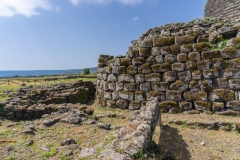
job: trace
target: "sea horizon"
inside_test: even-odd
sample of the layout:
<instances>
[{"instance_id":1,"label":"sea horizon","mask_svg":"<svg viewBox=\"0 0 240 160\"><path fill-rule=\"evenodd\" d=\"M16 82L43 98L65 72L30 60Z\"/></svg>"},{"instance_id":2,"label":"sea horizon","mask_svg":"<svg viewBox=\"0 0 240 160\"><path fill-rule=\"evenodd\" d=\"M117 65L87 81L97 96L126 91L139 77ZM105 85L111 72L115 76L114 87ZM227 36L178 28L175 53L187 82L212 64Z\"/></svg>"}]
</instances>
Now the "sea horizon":
<instances>
[{"instance_id":1,"label":"sea horizon","mask_svg":"<svg viewBox=\"0 0 240 160\"><path fill-rule=\"evenodd\" d=\"M0 78L9 77L23 77L38 76L42 76L59 75L76 74L82 74L84 69L69 69L63 70L65 69L60 69L58 70L0 70ZM93 73L97 72L97 67L93 67L88 69L91 71L89 72Z\"/></svg>"}]
</instances>

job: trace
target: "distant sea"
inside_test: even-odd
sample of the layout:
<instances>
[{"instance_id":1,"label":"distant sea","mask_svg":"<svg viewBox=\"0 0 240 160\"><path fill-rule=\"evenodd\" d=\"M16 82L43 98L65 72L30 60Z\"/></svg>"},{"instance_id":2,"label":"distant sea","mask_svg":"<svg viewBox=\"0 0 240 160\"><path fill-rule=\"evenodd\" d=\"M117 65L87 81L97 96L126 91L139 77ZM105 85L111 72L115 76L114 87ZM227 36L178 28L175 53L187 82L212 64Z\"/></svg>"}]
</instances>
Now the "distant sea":
<instances>
[{"instance_id":1,"label":"distant sea","mask_svg":"<svg viewBox=\"0 0 240 160\"><path fill-rule=\"evenodd\" d=\"M71 69L69 70L8 70L10 71L4 70L0 70L0 78L7 77L13 77L17 76L21 77L36 76L42 76L59 75L76 74L82 74L84 69ZM97 67L92 67L94 68L89 68L90 72L92 73L96 73L97 71Z\"/></svg>"}]
</instances>

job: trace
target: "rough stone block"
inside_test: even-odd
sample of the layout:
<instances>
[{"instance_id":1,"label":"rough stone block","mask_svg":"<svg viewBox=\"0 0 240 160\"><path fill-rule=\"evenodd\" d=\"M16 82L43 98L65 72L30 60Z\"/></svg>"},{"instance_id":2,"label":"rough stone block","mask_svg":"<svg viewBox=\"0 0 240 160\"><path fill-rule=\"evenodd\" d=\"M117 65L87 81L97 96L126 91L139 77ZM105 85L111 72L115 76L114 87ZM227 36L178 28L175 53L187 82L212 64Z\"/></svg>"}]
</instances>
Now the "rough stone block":
<instances>
[{"instance_id":1,"label":"rough stone block","mask_svg":"<svg viewBox=\"0 0 240 160\"><path fill-rule=\"evenodd\" d=\"M180 50L180 46L177 44L173 44L175 45L170 46L171 53L174 54L179 54Z\"/></svg>"},{"instance_id":2,"label":"rough stone block","mask_svg":"<svg viewBox=\"0 0 240 160\"><path fill-rule=\"evenodd\" d=\"M120 82L117 82L116 85L116 91L122 91L124 86L124 84Z\"/></svg>"},{"instance_id":3,"label":"rough stone block","mask_svg":"<svg viewBox=\"0 0 240 160\"><path fill-rule=\"evenodd\" d=\"M126 72L126 66L113 66L113 73L116 74L125 74Z\"/></svg>"},{"instance_id":4,"label":"rough stone block","mask_svg":"<svg viewBox=\"0 0 240 160\"><path fill-rule=\"evenodd\" d=\"M184 82L180 81L182 80L177 80L177 81L171 84L170 87L171 90L178 90L182 92L187 90L188 88L188 83Z\"/></svg>"},{"instance_id":5,"label":"rough stone block","mask_svg":"<svg viewBox=\"0 0 240 160\"><path fill-rule=\"evenodd\" d=\"M236 58L240 58L240 50L236 49L238 48L232 47L225 47L224 49L220 50L220 53L223 59L228 59L231 58L229 59Z\"/></svg>"},{"instance_id":6,"label":"rough stone block","mask_svg":"<svg viewBox=\"0 0 240 160\"><path fill-rule=\"evenodd\" d=\"M151 39L146 39L148 40L141 41L141 46L144 47L152 47L153 45L153 40Z\"/></svg>"},{"instance_id":7,"label":"rough stone block","mask_svg":"<svg viewBox=\"0 0 240 160\"><path fill-rule=\"evenodd\" d=\"M224 108L224 103L222 102L214 102L213 101L212 106L213 111L222 111Z\"/></svg>"},{"instance_id":8,"label":"rough stone block","mask_svg":"<svg viewBox=\"0 0 240 160\"><path fill-rule=\"evenodd\" d=\"M153 41L153 46L161 47L166 46L170 46L174 44L174 38L154 38Z\"/></svg>"},{"instance_id":9,"label":"rough stone block","mask_svg":"<svg viewBox=\"0 0 240 160\"><path fill-rule=\"evenodd\" d=\"M119 92L115 91L113 92L112 93L112 100L116 100L115 101L119 99Z\"/></svg>"},{"instance_id":10,"label":"rough stone block","mask_svg":"<svg viewBox=\"0 0 240 160\"><path fill-rule=\"evenodd\" d=\"M228 88L232 90L240 90L240 79L230 79L228 82Z\"/></svg>"},{"instance_id":11,"label":"rough stone block","mask_svg":"<svg viewBox=\"0 0 240 160\"><path fill-rule=\"evenodd\" d=\"M116 83L109 83L108 86L109 91L115 91L116 87Z\"/></svg>"},{"instance_id":12,"label":"rough stone block","mask_svg":"<svg viewBox=\"0 0 240 160\"><path fill-rule=\"evenodd\" d=\"M151 83L149 82L141 84L140 85L140 90L146 92L150 91L151 89Z\"/></svg>"},{"instance_id":13,"label":"rough stone block","mask_svg":"<svg viewBox=\"0 0 240 160\"><path fill-rule=\"evenodd\" d=\"M136 83L125 83L124 86L124 91L135 91L136 89Z\"/></svg>"},{"instance_id":14,"label":"rough stone block","mask_svg":"<svg viewBox=\"0 0 240 160\"><path fill-rule=\"evenodd\" d=\"M227 101L229 101L234 100L235 96L234 92L232 90L222 89L214 89L212 93L212 100L216 102Z\"/></svg>"},{"instance_id":15,"label":"rough stone block","mask_svg":"<svg viewBox=\"0 0 240 160\"><path fill-rule=\"evenodd\" d=\"M116 58L114 62L114 66L120 66L121 64L121 59L120 58Z\"/></svg>"},{"instance_id":16,"label":"rough stone block","mask_svg":"<svg viewBox=\"0 0 240 160\"><path fill-rule=\"evenodd\" d=\"M171 82L175 81L177 76L175 71L168 71L163 73L165 74L163 75L165 83L166 82Z\"/></svg>"},{"instance_id":17,"label":"rough stone block","mask_svg":"<svg viewBox=\"0 0 240 160\"><path fill-rule=\"evenodd\" d=\"M171 53L170 47L168 46L163 46L165 47L161 47L161 53L162 55L166 55Z\"/></svg>"},{"instance_id":18,"label":"rough stone block","mask_svg":"<svg viewBox=\"0 0 240 160\"><path fill-rule=\"evenodd\" d=\"M234 58L236 59L231 59L230 62L230 66L231 68L240 69L240 58Z\"/></svg>"},{"instance_id":19,"label":"rough stone block","mask_svg":"<svg viewBox=\"0 0 240 160\"><path fill-rule=\"evenodd\" d=\"M214 80L214 81L216 88L226 89L228 83L227 78L217 78L215 79Z\"/></svg>"},{"instance_id":20,"label":"rough stone block","mask_svg":"<svg viewBox=\"0 0 240 160\"><path fill-rule=\"evenodd\" d=\"M109 75L107 79L107 81L112 83L116 83L118 79L117 76L118 75L110 74Z\"/></svg>"},{"instance_id":21,"label":"rough stone block","mask_svg":"<svg viewBox=\"0 0 240 160\"><path fill-rule=\"evenodd\" d=\"M145 81L148 82L156 82L160 81L160 74L158 73L153 73L145 75Z\"/></svg>"},{"instance_id":22,"label":"rough stone block","mask_svg":"<svg viewBox=\"0 0 240 160\"><path fill-rule=\"evenodd\" d=\"M189 83L189 87L191 90L191 92L196 92L200 91L200 88L198 82L194 81L192 81Z\"/></svg>"},{"instance_id":23,"label":"rough stone block","mask_svg":"<svg viewBox=\"0 0 240 160\"><path fill-rule=\"evenodd\" d=\"M104 74L103 75L103 80L106 81L108 77L108 74L106 73Z\"/></svg>"},{"instance_id":24,"label":"rough stone block","mask_svg":"<svg viewBox=\"0 0 240 160\"><path fill-rule=\"evenodd\" d=\"M126 74L122 74L118 76L118 81L121 82L133 83L134 81L134 79L132 75Z\"/></svg>"},{"instance_id":25,"label":"rough stone block","mask_svg":"<svg viewBox=\"0 0 240 160\"><path fill-rule=\"evenodd\" d=\"M166 91L168 89L169 83L167 82L152 82L152 89L155 91Z\"/></svg>"},{"instance_id":26,"label":"rough stone block","mask_svg":"<svg viewBox=\"0 0 240 160\"><path fill-rule=\"evenodd\" d=\"M106 73L107 73L111 74L112 72L112 66L107 66L106 69Z\"/></svg>"},{"instance_id":27,"label":"rough stone block","mask_svg":"<svg viewBox=\"0 0 240 160\"><path fill-rule=\"evenodd\" d=\"M214 58L213 60L212 58L213 68L217 68L222 69L223 65L223 59L221 58Z\"/></svg>"},{"instance_id":28,"label":"rough stone block","mask_svg":"<svg viewBox=\"0 0 240 160\"><path fill-rule=\"evenodd\" d=\"M206 70L210 69L210 61L208 60L201 60L197 62L197 66L199 70Z\"/></svg>"},{"instance_id":29,"label":"rough stone block","mask_svg":"<svg viewBox=\"0 0 240 160\"><path fill-rule=\"evenodd\" d=\"M188 44L184 44L186 45L181 45L180 48L180 52L183 53L188 53L192 51L192 45Z\"/></svg>"},{"instance_id":30,"label":"rough stone block","mask_svg":"<svg viewBox=\"0 0 240 160\"><path fill-rule=\"evenodd\" d=\"M154 56L149 56L146 61L146 63L148 63L152 65L152 64L156 64L156 61Z\"/></svg>"},{"instance_id":31,"label":"rough stone block","mask_svg":"<svg viewBox=\"0 0 240 160\"><path fill-rule=\"evenodd\" d=\"M135 91L135 100L140 101L144 101L145 100L144 93L141 91Z\"/></svg>"},{"instance_id":32,"label":"rough stone block","mask_svg":"<svg viewBox=\"0 0 240 160\"><path fill-rule=\"evenodd\" d=\"M184 92L183 96L186 101L207 101L208 96L207 98L207 92L200 91L198 92Z\"/></svg>"},{"instance_id":33,"label":"rough stone block","mask_svg":"<svg viewBox=\"0 0 240 160\"><path fill-rule=\"evenodd\" d=\"M201 59L200 54L199 52L192 52L188 54L188 59L192 61L199 61Z\"/></svg>"},{"instance_id":34,"label":"rough stone block","mask_svg":"<svg viewBox=\"0 0 240 160\"><path fill-rule=\"evenodd\" d=\"M189 71L185 71L183 72L178 72L178 79L185 82L188 81L192 80L191 79L191 72Z\"/></svg>"},{"instance_id":35,"label":"rough stone block","mask_svg":"<svg viewBox=\"0 0 240 160\"><path fill-rule=\"evenodd\" d=\"M130 101L133 100L133 92L119 91L119 98L121 99Z\"/></svg>"},{"instance_id":36,"label":"rough stone block","mask_svg":"<svg viewBox=\"0 0 240 160\"><path fill-rule=\"evenodd\" d=\"M97 79L102 80L103 80L103 74L99 74L101 73L97 74Z\"/></svg>"},{"instance_id":37,"label":"rough stone block","mask_svg":"<svg viewBox=\"0 0 240 160\"><path fill-rule=\"evenodd\" d=\"M201 101L195 101L194 104L196 110L201 110L199 111L203 110L207 111L205 110L210 111L212 109L211 106L211 102Z\"/></svg>"},{"instance_id":38,"label":"rough stone block","mask_svg":"<svg viewBox=\"0 0 240 160\"><path fill-rule=\"evenodd\" d=\"M136 48L130 47L129 50L128 54L130 58L135 58L139 56L138 51L138 49Z\"/></svg>"},{"instance_id":39,"label":"rough stone block","mask_svg":"<svg viewBox=\"0 0 240 160\"><path fill-rule=\"evenodd\" d=\"M112 98L112 93L110 92L104 92L104 98L107 100L111 100Z\"/></svg>"},{"instance_id":40,"label":"rough stone block","mask_svg":"<svg viewBox=\"0 0 240 160\"><path fill-rule=\"evenodd\" d=\"M186 62L187 60L187 54L185 53L181 53L177 55L177 61L180 62Z\"/></svg>"},{"instance_id":41,"label":"rough stone block","mask_svg":"<svg viewBox=\"0 0 240 160\"><path fill-rule=\"evenodd\" d=\"M108 82L103 81L103 87L102 87L104 91L107 91L108 89Z\"/></svg>"},{"instance_id":42,"label":"rough stone block","mask_svg":"<svg viewBox=\"0 0 240 160\"><path fill-rule=\"evenodd\" d=\"M160 110L161 109L165 109L178 108L179 106L177 102L175 101L163 101L159 103Z\"/></svg>"},{"instance_id":43,"label":"rough stone block","mask_svg":"<svg viewBox=\"0 0 240 160\"><path fill-rule=\"evenodd\" d=\"M108 107L115 108L116 106L116 105L115 101L111 100L106 100L106 107Z\"/></svg>"},{"instance_id":44,"label":"rough stone block","mask_svg":"<svg viewBox=\"0 0 240 160\"><path fill-rule=\"evenodd\" d=\"M214 58L220 58L220 52L218 50L215 50L211 51L203 51L201 55L203 60L208 59L212 60Z\"/></svg>"},{"instance_id":45,"label":"rough stone block","mask_svg":"<svg viewBox=\"0 0 240 160\"><path fill-rule=\"evenodd\" d=\"M155 72L156 73L161 72L165 72L170 70L171 68L170 64L168 63L161 63L163 64L159 64L151 65L151 67L154 73Z\"/></svg>"},{"instance_id":46,"label":"rough stone block","mask_svg":"<svg viewBox=\"0 0 240 160\"><path fill-rule=\"evenodd\" d=\"M116 102L116 106L121 109L127 109L129 105L129 101L123 100L119 100Z\"/></svg>"},{"instance_id":47,"label":"rough stone block","mask_svg":"<svg viewBox=\"0 0 240 160\"><path fill-rule=\"evenodd\" d=\"M140 109L141 105L141 102L139 101L134 100L136 101L131 101L129 105L129 109L132 110L136 110Z\"/></svg>"},{"instance_id":48,"label":"rough stone block","mask_svg":"<svg viewBox=\"0 0 240 160\"><path fill-rule=\"evenodd\" d=\"M224 70L223 77L226 78L240 78L240 69L238 69L228 68Z\"/></svg>"},{"instance_id":49,"label":"rough stone block","mask_svg":"<svg viewBox=\"0 0 240 160\"><path fill-rule=\"evenodd\" d=\"M195 52L199 52L208 50L208 45L209 47L208 43L204 42L199 42L201 43L197 43L193 44L193 51Z\"/></svg>"},{"instance_id":50,"label":"rough stone block","mask_svg":"<svg viewBox=\"0 0 240 160\"><path fill-rule=\"evenodd\" d=\"M172 70L177 71L184 71L185 65L185 63L182 63L176 62L172 64Z\"/></svg>"},{"instance_id":51,"label":"rough stone block","mask_svg":"<svg viewBox=\"0 0 240 160\"><path fill-rule=\"evenodd\" d=\"M197 65L196 62L192 61L187 61L185 64L185 70L196 70L197 69Z\"/></svg>"},{"instance_id":52,"label":"rough stone block","mask_svg":"<svg viewBox=\"0 0 240 160\"><path fill-rule=\"evenodd\" d=\"M192 72L192 79L197 80L203 79L202 78L202 74L201 70L196 70Z\"/></svg>"},{"instance_id":53,"label":"rough stone block","mask_svg":"<svg viewBox=\"0 0 240 160\"><path fill-rule=\"evenodd\" d=\"M127 74L129 74L133 75L137 74L138 68L138 67L133 65L129 65L127 68Z\"/></svg>"},{"instance_id":54,"label":"rough stone block","mask_svg":"<svg viewBox=\"0 0 240 160\"><path fill-rule=\"evenodd\" d=\"M150 48L146 48L140 47L139 50L139 57L146 57L150 56L151 52L151 49Z\"/></svg>"},{"instance_id":55,"label":"rough stone block","mask_svg":"<svg viewBox=\"0 0 240 160\"><path fill-rule=\"evenodd\" d=\"M235 100L233 101L228 101L226 105L227 108L230 109L237 111L240 111L240 101L239 100Z\"/></svg>"},{"instance_id":56,"label":"rough stone block","mask_svg":"<svg viewBox=\"0 0 240 160\"><path fill-rule=\"evenodd\" d=\"M126 66L130 65L132 60L129 58L126 57L124 58L119 59L121 60L121 66Z\"/></svg>"},{"instance_id":57,"label":"rough stone block","mask_svg":"<svg viewBox=\"0 0 240 160\"><path fill-rule=\"evenodd\" d=\"M157 56L161 54L161 48L159 47L152 47L151 52L151 53L153 56Z\"/></svg>"},{"instance_id":58,"label":"rough stone block","mask_svg":"<svg viewBox=\"0 0 240 160\"><path fill-rule=\"evenodd\" d=\"M211 79L207 79L209 80L206 79L205 80L201 80L200 79L199 84L201 91L207 92L211 92L213 89L213 84L212 86L213 83Z\"/></svg>"},{"instance_id":59,"label":"rough stone block","mask_svg":"<svg viewBox=\"0 0 240 160\"><path fill-rule=\"evenodd\" d=\"M163 56L161 55L159 55L155 57L155 62L158 63L163 63Z\"/></svg>"},{"instance_id":60,"label":"rough stone block","mask_svg":"<svg viewBox=\"0 0 240 160\"><path fill-rule=\"evenodd\" d=\"M176 55L170 54L166 55L165 54L164 62L167 63L174 63L176 60Z\"/></svg>"},{"instance_id":61,"label":"rough stone block","mask_svg":"<svg viewBox=\"0 0 240 160\"><path fill-rule=\"evenodd\" d=\"M179 45L186 44L190 44L194 43L194 37L192 36L176 36L175 41L176 44L181 44Z\"/></svg>"},{"instance_id":62,"label":"rough stone block","mask_svg":"<svg viewBox=\"0 0 240 160\"><path fill-rule=\"evenodd\" d=\"M151 91L147 93L147 100L152 100L156 98L159 100L157 101L161 101L165 100L165 94L166 93L162 92Z\"/></svg>"},{"instance_id":63,"label":"rough stone block","mask_svg":"<svg viewBox=\"0 0 240 160\"><path fill-rule=\"evenodd\" d=\"M179 103L180 108L185 111L187 110L191 110L192 108L192 102L183 101Z\"/></svg>"},{"instance_id":64,"label":"rough stone block","mask_svg":"<svg viewBox=\"0 0 240 160\"><path fill-rule=\"evenodd\" d=\"M141 83L145 82L145 75L141 74L137 74L136 76L135 74L135 79L136 83Z\"/></svg>"},{"instance_id":65,"label":"rough stone block","mask_svg":"<svg viewBox=\"0 0 240 160\"><path fill-rule=\"evenodd\" d=\"M142 57L138 57L133 59L132 60L132 64L136 66L137 65L141 65L145 63L145 59Z\"/></svg>"},{"instance_id":66,"label":"rough stone block","mask_svg":"<svg viewBox=\"0 0 240 160\"><path fill-rule=\"evenodd\" d=\"M142 74L152 73L152 71L151 67L149 63L146 63L138 67L138 73L144 73Z\"/></svg>"},{"instance_id":67,"label":"rough stone block","mask_svg":"<svg viewBox=\"0 0 240 160\"><path fill-rule=\"evenodd\" d=\"M219 76L219 69L217 68L212 68L214 69L204 70L203 73L204 78L208 79L213 78L218 78Z\"/></svg>"},{"instance_id":68,"label":"rough stone block","mask_svg":"<svg viewBox=\"0 0 240 160\"><path fill-rule=\"evenodd\" d=\"M182 97L182 93L180 91L174 90L167 90L166 93L166 100L175 101L181 101Z\"/></svg>"}]
</instances>

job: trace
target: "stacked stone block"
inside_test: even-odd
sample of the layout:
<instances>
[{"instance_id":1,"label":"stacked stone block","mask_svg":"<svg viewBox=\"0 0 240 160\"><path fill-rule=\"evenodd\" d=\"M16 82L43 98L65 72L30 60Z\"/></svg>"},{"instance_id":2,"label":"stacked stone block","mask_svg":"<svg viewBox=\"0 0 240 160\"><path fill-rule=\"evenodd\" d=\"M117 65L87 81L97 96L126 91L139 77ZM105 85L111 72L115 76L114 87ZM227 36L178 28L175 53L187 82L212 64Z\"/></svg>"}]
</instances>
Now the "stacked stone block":
<instances>
[{"instance_id":1,"label":"stacked stone block","mask_svg":"<svg viewBox=\"0 0 240 160\"><path fill-rule=\"evenodd\" d=\"M239 19L240 17L240 1L238 0L208 0L205 6L205 17L220 17L226 19L230 19L234 20L235 19Z\"/></svg>"},{"instance_id":2,"label":"stacked stone block","mask_svg":"<svg viewBox=\"0 0 240 160\"><path fill-rule=\"evenodd\" d=\"M148 101L157 98L161 109L172 112L192 109L212 111L221 111L229 109L233 110L240 111L240 46L240 40L239 36L240 23L235 24L230 22L226 24L217 22L215 23L206 23L205 19L193 21L183 25L178 23L154 28L149 30L141 36L139 40L133 41L126 56L116 56L113 60L112 56L100 55L99 62L97 86L97 100L101 106L112 107L117 107L123 109L138 109Z\"/></svg>"}]
</instances>

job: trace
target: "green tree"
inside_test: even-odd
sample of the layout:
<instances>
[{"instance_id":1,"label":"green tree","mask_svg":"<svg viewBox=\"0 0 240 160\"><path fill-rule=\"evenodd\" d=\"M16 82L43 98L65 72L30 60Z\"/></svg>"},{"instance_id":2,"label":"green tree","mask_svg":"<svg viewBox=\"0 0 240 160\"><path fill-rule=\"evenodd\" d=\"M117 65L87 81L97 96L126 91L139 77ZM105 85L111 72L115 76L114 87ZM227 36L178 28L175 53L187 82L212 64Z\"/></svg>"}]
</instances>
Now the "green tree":
<instances>
[{"instance_id":1,"label":"green tree","mask_svg":"<svg viewBox=\"0 0 240 160\"><path fill-rule=\"evenodd\" d=\"M88 68L84 68L83 73L85 75L91 74L90 73L90 72Z\"/></svg>"}]
</instances>

